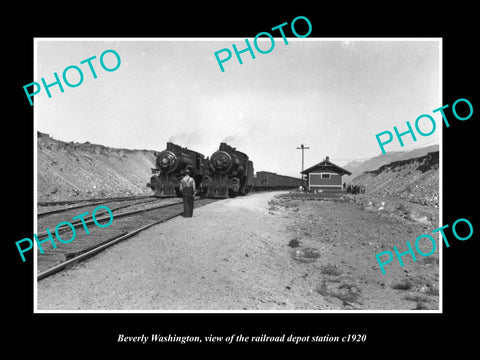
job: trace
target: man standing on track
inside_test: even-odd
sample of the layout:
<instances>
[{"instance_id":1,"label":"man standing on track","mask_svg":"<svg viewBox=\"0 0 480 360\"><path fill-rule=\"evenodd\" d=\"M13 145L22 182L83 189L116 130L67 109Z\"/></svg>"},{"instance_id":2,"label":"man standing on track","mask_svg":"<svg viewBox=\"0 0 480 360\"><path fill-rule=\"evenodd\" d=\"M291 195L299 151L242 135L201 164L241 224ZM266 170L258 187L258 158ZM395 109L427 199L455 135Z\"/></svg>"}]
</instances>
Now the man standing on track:
<instances>
[{"instance_id":1,"label":"man standing on track","mask_svg":"<svg viewBox=\"0 0 480 360\"><path fill-rule=\"evenodd\" d=\"M194 196L196 189L195 185L195 181L190 175L190 169L185 169L185 175L180 182L180 190L182 194L183 198L184 208L184 217L193 217L194 200Z\"/></svg>"}]
</instances>

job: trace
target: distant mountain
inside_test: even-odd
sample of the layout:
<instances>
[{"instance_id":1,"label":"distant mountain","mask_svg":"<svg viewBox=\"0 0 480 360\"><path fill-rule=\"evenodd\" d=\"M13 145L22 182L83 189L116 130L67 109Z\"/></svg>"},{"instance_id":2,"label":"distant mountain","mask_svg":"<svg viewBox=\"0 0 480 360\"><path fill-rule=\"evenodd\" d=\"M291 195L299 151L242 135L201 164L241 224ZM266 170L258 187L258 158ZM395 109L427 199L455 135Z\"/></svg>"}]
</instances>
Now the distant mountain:
<instances>
[{"instance_id":1,"label":"distant mountain","mask_svg":"<svg viewBox=\"0 0 480 360\"><path fill-rule=\"evenodd\" d=\"M363 172L375 170L379 168L384 165L397 161L421 157L426 155L430 152L434 152L439 151L439 145L432 145L429 146L409 151L405 151L389 152L386 154L377 156L363 162L355 161L347 163L344 168L352 172L352 175L345 177L344 180L347 184L352 183L356 177L361 175Z\"/></svg>"}]
</instances>

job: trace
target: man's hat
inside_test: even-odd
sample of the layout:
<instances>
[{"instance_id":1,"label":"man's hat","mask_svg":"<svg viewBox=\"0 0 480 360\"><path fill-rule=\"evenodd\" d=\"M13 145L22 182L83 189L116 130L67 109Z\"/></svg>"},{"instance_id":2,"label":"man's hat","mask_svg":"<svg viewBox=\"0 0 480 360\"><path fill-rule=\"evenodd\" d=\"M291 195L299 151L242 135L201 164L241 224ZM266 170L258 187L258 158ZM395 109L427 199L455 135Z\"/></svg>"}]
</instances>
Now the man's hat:
<instances>
[{"instance_id":1,"label":"man's hat","mask_svg":"<svg viewBox=\"0 0 480 360\"><path fill-rule=\"evenodd\" d=\"M186 168L188 169L185 169L184 173L185 171L185 174L190 174L191 173L190 169Z\"/></svg>"}]
</instances>

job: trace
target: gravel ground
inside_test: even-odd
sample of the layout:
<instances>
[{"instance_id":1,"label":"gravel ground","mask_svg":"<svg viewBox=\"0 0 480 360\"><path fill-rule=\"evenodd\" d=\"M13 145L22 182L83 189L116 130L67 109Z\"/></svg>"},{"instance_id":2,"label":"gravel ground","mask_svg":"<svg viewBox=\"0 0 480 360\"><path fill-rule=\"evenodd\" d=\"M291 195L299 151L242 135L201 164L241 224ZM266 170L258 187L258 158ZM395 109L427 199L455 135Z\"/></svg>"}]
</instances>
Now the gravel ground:
<instances>
[{"instance_id":1,"label":"gravel ground","mask_svg":"<svg viewBox=\"0 0 480 360\"><path fill-rule=\"evenodd\" d=\"M38 282L38 309L91 310L107 309L116 310L163 310L174 309L197 310L311 309L328 309L332 307L319 296L302 284L302 270L293 263L287 250L288 237L282 223L267 213L266 204L276 193L263 193L241 198L229 199L202 207L195 211L193 218L180 217L145 231L134 238L113 247L76 267Z\"/></svg>"},{"instance_id":2,"label":"gravel ground","mask_svg":"<svg viewBox=\"0 0 480 360\"><path fill-rule=\"evenodd\" d=\"M37 286L38 310L326 310L377 309L438 309L438 256L425 263L405 260L405 268L393 264L383 276L375 262L375 254L396 244L405 247L405 240L414 240L416 236L427 233L427 225L362 208L352 202L313 201L275 197L281 194L269 192L216 202L195 210L193 218L176 218L166 223L153 227L77 266L40 281ZM408 284L402 289L398 289L398 284Z\"/></svg>"}]
</instances>

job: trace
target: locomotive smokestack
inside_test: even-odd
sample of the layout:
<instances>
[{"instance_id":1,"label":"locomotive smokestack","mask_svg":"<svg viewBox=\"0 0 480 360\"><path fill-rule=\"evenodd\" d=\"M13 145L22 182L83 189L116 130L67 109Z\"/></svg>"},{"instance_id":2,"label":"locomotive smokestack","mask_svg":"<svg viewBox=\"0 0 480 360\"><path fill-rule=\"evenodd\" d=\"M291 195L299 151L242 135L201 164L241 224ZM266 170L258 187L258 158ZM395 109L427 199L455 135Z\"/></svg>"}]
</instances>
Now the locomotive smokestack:
<instances>
[{"instance_id":1,"label":"locomotive smokestack","mask_svg":"<svg viewBox=\"0 0 480 360\"><path fill-rule=\"evenodd\" d=\"M329 162L329 156L326 156L326 162Z\"/></svg>"}]
</instances>

